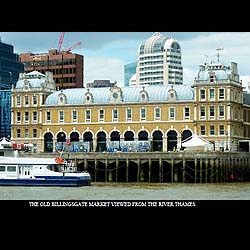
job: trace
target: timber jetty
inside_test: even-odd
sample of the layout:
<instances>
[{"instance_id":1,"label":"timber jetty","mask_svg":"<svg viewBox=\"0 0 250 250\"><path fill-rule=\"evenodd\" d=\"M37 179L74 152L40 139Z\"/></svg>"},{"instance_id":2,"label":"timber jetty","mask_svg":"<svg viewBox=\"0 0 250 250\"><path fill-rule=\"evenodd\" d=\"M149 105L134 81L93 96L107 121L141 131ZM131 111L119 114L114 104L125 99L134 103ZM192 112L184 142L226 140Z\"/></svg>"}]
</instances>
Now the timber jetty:
<instances>
[{"instance_id":1,"label":"timber jetty","mask_svg":"<svg viewBox=\"0 0 250 250\"><path fill-rule=\"evenodd\" d=\"M113 153L97 153L93 152L89 153L69 153L67 152L63 154L64 159L72 163L75 168L80 171L87 170L91 175L93 182L127 182L184 183L211 183L234 182L250 182L250 152L189 152L181 151L179 152L160 152L126 153L119 152ZM58 157L58 153L36 153L35 155L41 157ZM33 153L20 153L19 157L35 157Z\"/></svg>"}]
</instances>

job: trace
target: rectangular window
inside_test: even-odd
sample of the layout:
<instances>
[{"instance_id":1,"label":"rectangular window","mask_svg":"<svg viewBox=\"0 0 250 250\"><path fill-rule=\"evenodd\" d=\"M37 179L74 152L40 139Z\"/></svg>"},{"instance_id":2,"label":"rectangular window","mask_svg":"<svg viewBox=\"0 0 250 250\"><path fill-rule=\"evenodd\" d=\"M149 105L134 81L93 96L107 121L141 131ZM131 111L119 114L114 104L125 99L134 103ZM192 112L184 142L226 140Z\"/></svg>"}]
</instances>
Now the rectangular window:
<instances>
[{"instance_id":1,"label":"rectangular window","mask_svg":"<svg viewBox=\"0 0 250 250\"><path fill-rule=\"evenodd\" d=\"M140 112L140 116L141 120L146 120L146 109L145 108L141 108Z\"/></svg>"},{"instance_id":2,"label":"rectangular window","mask_svg":"<svg viewBox=\"0 0 250 250\"><path fill-rule=\"evenodd\" d=\"M206 126L202 125L200 127L200 135L205 135L206 133L205 127Z\"/></svg>"},{"instance_id":3,"label":"rectangular window","mask_svg":"<svg viewBox=\"0 0 250 250\"><path fill-rule=\"evenodd\" d=\"M211 119L214 119L215 117L215 107L214 106L210 106L210 110L209 115Z\"/></svg>"},{"instance_id":4,"label":"rectangular window","mask_svg":"<svg viewBox=\"0 0 250 250\"><path fill-rule=\"evenodd\" d=\"M169 117L171 120L175 119L175 108L174 107L170 107L169 110Z\"/></svg>"},{"instance_id":5,"label":"rectangular window","mask_svg":"<svg viewBox=\"0 0 250 250\"><path fill-rule=\"evenodd\" d=\"M99 110L99 121L102 122L104 121L104 110Z\"/></svg>"},{"instance_id":6,"label":"rectangular window","mask_svg":"<svg viewBox=\"0 0 250 250\"><path fill-rule=\"evenodd\" d=\"M90 110L86 110L85 114L86 120L86 122L90 122L91 120L91 111Z\"/></svg>"},{"instance_id":7,"label":"rectangular window","mask_svg":"<svg viewBox=\"0 0 250 250\"><path fill-rule=\"evenodd\" d=\"M113 112L113 121L118 121L118 110L117 109L113 109L112 114Z\"/></svg>"},{"instance_id":8,"label":"rectangular window","mask_svg":"<svg viewBox=\"0 0 250 250\"><path fill-rule=\"evenodd\" d=\"M127 121L131 121L132 119L132 109L131 108L127 108Z\"/></svg>"},{"instance_id":9,"label":"rectangular window","mask_svg":"<svg viewBox=\"0 0 250 250\"><path fill-rule=\"evenodd\" d=\"M224 117L224 106L219 106L219 117Z\"/></svg>"},{"instance_id":10,"label":"rectangular window","mask_svg":"<svg viewBox=\"0 0 250 250\"><path fill-rule=\"evenodd\" d=\"M25 98L25 105L29 105L29 96L26 95Z\"/></svg>"},{"instance_id":11,"label":"rectangular window","mask_svg":"<svg viewBox=\"0 0 250 250\"><path fill-rule=\"evenodd\" d=\"M210 135L215 135L215 129L214 125L211 125L210 128Z\"/></svg>"},{"instance_id":12,"label":"rectangular window","mask_svg":"<svg viewBox=\"0 0 250 250\"><path fill-rule=\"evenodd\" d=\"M25 112L25 123L28 123L29 121L29 112Z\"/></svg>"},{"instance_id":13,"label":"rectangular window","mask_svg":"<svg viewBox=\"0 0 250 250\"><path fill-rule=\"evenodd\" d=\"M225 98L224 91L224 89L219 89L219 99L221 100Z\"/></svg>"},{"instance_id":14,"label":"rectangular window","mask_svg":"<svg viewBox=\"0 0 250 250\"><path fill-rule=\"evenodd\" d=\"M190 119L190 108L189 107L185 107L184 109L184 113L185 117L183 118L187 119Z\"/></svg>"},{"instance_id":15,"label":"rectangular window","mask_svg":"<svg viewBox=\"0 0 250 250\"><path fill-rule=\"evenodd\" d=\"M33 129L33 138L36 138L37 136L37 129Z\"/></svg>"},{"instance_id":16,"label":"rectangular window","mask_svg":"<svg viewBox=\"0 0 250 250\"><path fill-rule=\"evenodd\" d=\"M37 112L35 110L33 113L33 123L37 123Z\"/></svg>"},{"instance_id":17,"label":"rectangular window","mask_svg":"<svg viewBox=\"0 0 250 250\"><path fill-rule=\"evenodd\" d=\"M219 128L219 133L220 135L224 135L224 125L220 125Z\"/></svg>"},{"instance_id":18,"label":"rectangular window","mask_svg":"<svg viewBox=\"0 0 250 250\"><path fill-rule=\"evenodd\" d=\"M59 122L64 122L64 111L59 111Z\"/></svg>"},{"instance_id":19,"label":"rectangular window","mask_svg":"<svg viewBox=\"0 0 250 250\"><path fill-rule=\"evenodd\" d=\"M47 122L51 122L51 112L49 111L47 111L46 116L46 120Z\"/></svg>"},{"instance_id":20,"label":"rectangular window","mask_svg":"<svg viewBox=\"0 0 250 250\"><path fill-rule=\"evenodd\" d=\"M156 107L155 110L155 120L160 120L161 118L161 109L158 107Z\"/></svg>"},{"instance_id":21,"label":"rectangular window","mask_svg":"<svg viewBox=\"0 0 250 250\"><path fill-rule=\"evenodd\" d=\"M33 96L33 105L37 105L37 96Z\"/></svg>"},{"instance_id":22,"label":"rectangular window","mask_svg":"<svg viewBox=\"0 0 250 250\"><path fill-rule=\"evenodd\" d=\"M21 123L21 112L17 112L17 114L16 119L17 123Z\"/></svg>"},{"instance_id":23,"label":"rectangular window","mask_svg":"<svg viewBox=\"0 0 250 250\"><path fill-rule=\"evenodd\" d=\"M215 100L215 90L214 89L210 89L209 92L209 99L211 100Z\"/></svg>"},{"instance_id":24,"label":"rectangular window","mask_svg":"<svg viewBox=\"0 0 250 250\"><path fill-rule=\"evenodd\" d=\"M25 138L29 138L29 129L25 129Z\"/></svg>"},{"instance_id":25,"label":"rectangular window","mask_svg":"<svg viewBox=\"0 0 250 250\"><path fill-rule=\"evenodd\" d=\"M16 172L16 166L7 166L7 172Z\"/></svg>"},{"instance_id":26,"label":"rectangular window","mask_svg":"<svg viewBox=\"0 0 250 250\"><path fill-rule=\"evenodd\" d=\"M16 133L16 137L19 138L21 138L21 129L17 129Z\"/></svg>"},{"instance_id":27,"label":"rectangular window","mask_svg":"<svg viewBox=\"0 0 250 250\"><path fill-rule=\"evenodd\" d=\"M0 166L0 172L5 172L5 170L6 166Z\"/></svg>"},{"instance_id":28,"label":"rectangular window","mask_svg":"<svg viewBox=\"0 0 250 250\"><path fill-rule=\"evenodd\" d=\"M200 92L200 100L205 100L205 90L201 89Z\"/></svg>"},{"instance_id":29,"label":"rectangular window","mask_svg":"<svg viewBox=\"0 0 250 250\"><path fill-rule=\"evenodd\" d=\"M77 122L77 118L78 120L77 116L77 112L78 111L74 110L72 112L72 118L73 122Z\"/></svg>"},{"instance_id":30,"label":"rectangular window","mask_svg":"<svg viewBox=\"0 0 250 250\"><path fill-rule=\"evenodd\" d=\"M21 97L19 96L17 96L16 102L17 100L16 104L17 106L21 106Z\"/></svg>"},{"instance_id":31,"label":"rectangular window","mask_svg":"<svg viewBox=\"0 0 250 250\"><path fill-rule=\"evenodd\" d=\"M200 119L205 119L206 114L204 105L203 107L200 107Z\"/></svg>"}]
</instances>

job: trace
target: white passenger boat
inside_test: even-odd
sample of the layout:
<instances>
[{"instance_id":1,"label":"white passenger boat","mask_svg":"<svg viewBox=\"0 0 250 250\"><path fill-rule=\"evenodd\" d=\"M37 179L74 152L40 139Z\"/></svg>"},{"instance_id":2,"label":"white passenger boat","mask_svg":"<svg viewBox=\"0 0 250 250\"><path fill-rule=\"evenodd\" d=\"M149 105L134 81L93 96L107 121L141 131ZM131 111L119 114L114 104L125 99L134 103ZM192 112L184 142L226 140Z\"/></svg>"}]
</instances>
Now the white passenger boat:
<instances>
[{"instance_id":1,"label":"white passenger boat","mask_svg":"<svg viewBox=\"0 0 250 250\"><path fill-rule=\"evenodd\" d=\"M70 171L66 161L59 157L55 159L56 158L44 158L14 157L10 157L0 156L0 185L13 186L83 186L91 184L91 177L88 172L84 172Z\"/></svg>"}]
</instances>

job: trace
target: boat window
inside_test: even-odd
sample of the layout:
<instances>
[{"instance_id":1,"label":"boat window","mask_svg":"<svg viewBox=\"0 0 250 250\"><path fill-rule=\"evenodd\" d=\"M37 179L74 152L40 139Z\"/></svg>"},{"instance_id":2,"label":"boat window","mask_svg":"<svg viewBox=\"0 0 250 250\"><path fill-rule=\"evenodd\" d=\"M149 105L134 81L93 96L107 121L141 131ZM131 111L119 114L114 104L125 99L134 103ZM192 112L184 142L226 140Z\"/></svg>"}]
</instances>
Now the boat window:
<instances>
[{"instance_id":1,"label":"boat window","mask_svg":"<svg viewBox=\"0 0 250 250\"><path fill-rule=\"evenodd\" d=\"M5 166L0 166L0 172L4 172L5 170Z\"/></svg>"},{"instance_id":2,"label":"boat window","mask_svg":"<svg viewBox=\"0 0 250 250\"><path fill-rule=\"evenodd\" d=\"M62 167L61 169L62 166L61 165L53 164L52 165L48 165L47 168L52 171L57 172L61 172Z\"/></svg>"},{"instance_id":3,"label":"boat window","mask_svg":"<svg viewBox=\"0 0 250 250\"><path fill-rule=\"evenodd\" d=\"M16 166L7 166L7 171L10 172L16 172Z\"/></svg>"}]
</instances>

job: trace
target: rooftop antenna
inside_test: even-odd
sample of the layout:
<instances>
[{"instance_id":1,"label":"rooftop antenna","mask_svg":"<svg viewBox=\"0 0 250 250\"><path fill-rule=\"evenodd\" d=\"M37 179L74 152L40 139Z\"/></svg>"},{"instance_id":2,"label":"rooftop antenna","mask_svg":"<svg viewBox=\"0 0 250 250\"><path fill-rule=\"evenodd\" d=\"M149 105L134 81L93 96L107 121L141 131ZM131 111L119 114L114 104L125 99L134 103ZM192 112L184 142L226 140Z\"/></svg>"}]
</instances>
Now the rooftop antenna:
<instances>
[{"instance_id":1,"label":"rooftop antenna","mask_svg":"<svg viewBox=\"0 0 250 250\"><path fill-rule=\"evenodd\" d=\"M224 50L224 48L218 48L216 49L217 51L217 59L218 57L217 61L219 62L220 55L219 52L220 50Z\"/></svg>"}]
</instances>

